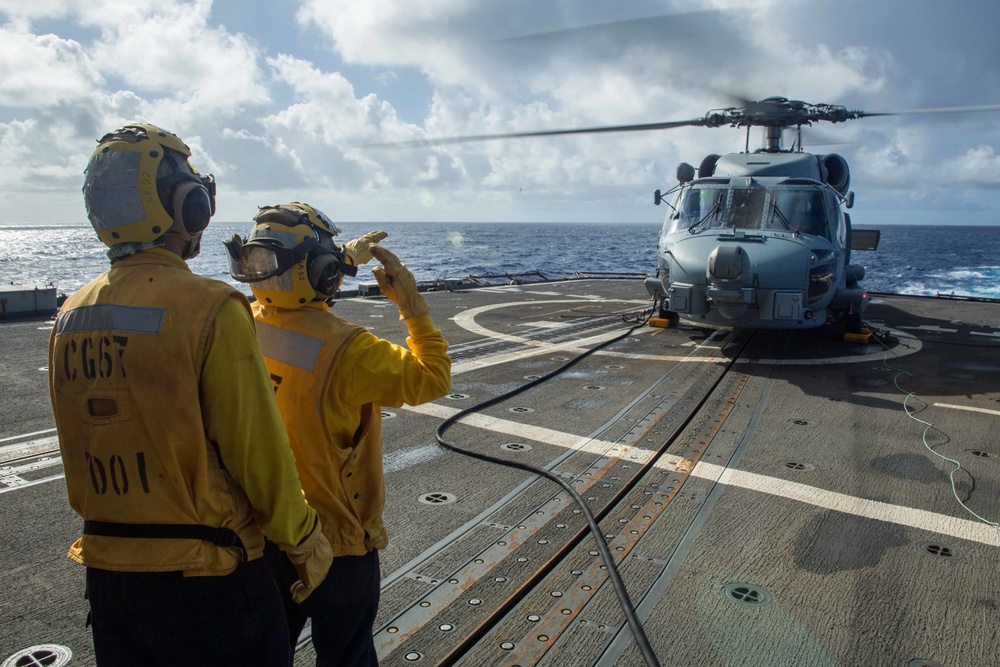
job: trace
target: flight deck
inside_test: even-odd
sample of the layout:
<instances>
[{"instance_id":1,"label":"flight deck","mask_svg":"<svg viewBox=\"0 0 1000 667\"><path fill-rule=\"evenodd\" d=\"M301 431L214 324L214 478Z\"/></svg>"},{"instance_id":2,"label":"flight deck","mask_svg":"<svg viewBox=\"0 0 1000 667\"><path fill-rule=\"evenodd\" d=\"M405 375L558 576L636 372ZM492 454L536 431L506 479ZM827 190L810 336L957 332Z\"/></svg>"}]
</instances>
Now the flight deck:
<instances>
[{"instance_id":1,"label":"flight deck","mask_svg":"<svg viewBox=\"0 0 1000 667\"><path fill-rule=\"evenodd\" d=\"M616 597L596 539L606 542L657 659L663 665L849 665L970 667L991 664L1000 653L997 628L1000 593L1000 452L995 435L1000 416L1000 301L873 294L864 319L876 335L866 344L847 343L834 326L808 330L737 330L682 320L676 327L652 328L641 321L651 306L640 279L584 279L426 291L432 316L448 340L453 361L451 393L430 405L382 408L388 548L381 553L382 589L375 639L382 665L646 665ZM4 516L0 555L0 663L94 665L81 568L65 556L83 524L68 506L47 388L47 347L50 319L0 322L4 353L0 361L0 509ZM585 515L566 489L536 474L471 458L439 445L434 434L444 419L545 377L521 395L464 416L444 434L447 440L469 450L545 469L576 490L600 523L599 539L588 530ZM394 305L381 297L338 300L332 312L402 345L406 334ZM315 665L306 627L295 665ZM558 374L558 369L611 338L617 339Z\"/></svg>"}]
</instances>

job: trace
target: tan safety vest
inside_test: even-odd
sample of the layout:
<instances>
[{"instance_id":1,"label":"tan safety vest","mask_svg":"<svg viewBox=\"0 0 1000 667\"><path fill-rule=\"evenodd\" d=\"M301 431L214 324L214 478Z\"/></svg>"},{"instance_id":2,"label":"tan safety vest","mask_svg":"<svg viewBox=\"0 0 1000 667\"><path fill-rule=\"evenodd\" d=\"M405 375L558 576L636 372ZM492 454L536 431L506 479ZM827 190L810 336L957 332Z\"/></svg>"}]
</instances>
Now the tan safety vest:
<instances>
[{"instance_id":1,"label":"tan safety vest","mask_svg":"<svg viewBox=\"0 0 1000 667\"><path fill-rule=\"evenodd\" d=\"M252 303L258 341L274 386L279 409L285 422L300 478L308 503L317 511L335 556L363 554L372 549L384 549L388 541L382 518L385 498L381 435L381 409L372 403L352 408L360 412L360 424L351 442L336 442L327 421L338 362L349 344L366 330L324 311L308 307L294 310L263 306Z\"/></svg>"},{"instance_id":2,"label":"tan safety vest","mask_svg":"<svg viewBox=\"0 0 1000 667\"><path fill-rule=\"evenodd\" d=\"M50 344L50 387L71 505L85 519L84 536L71 547L70 558L86 566L119 571L184 571L189 575L230 573L240 560L259 557L264 542L246 494L226 471L215 447L205 434L199 399L200 378L208 339L218 310L231 298L250 308L242 294L222 282L198 276L155 252L142 252L116 262L111 269L71 296L60 310Z\"/></svg>"}]
</instances>

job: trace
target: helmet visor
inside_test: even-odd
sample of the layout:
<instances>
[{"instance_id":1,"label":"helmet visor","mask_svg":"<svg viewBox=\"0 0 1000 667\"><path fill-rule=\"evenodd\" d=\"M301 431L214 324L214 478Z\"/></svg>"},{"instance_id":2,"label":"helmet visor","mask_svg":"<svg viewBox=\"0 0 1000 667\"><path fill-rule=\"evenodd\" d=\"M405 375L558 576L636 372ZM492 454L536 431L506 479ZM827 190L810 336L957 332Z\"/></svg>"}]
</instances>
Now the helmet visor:
<instances>
[{"instance_id":1,"label":"helmet visor","mask_svg":"<svg viewBox=\"0 0 1000 667\"><path fill-rule=\"evenodd\" d=\"M283 273L305 258L305 252L297 249L286 249L267 239L254 239L244 242L237 234L225 241L231 276L238 281L248 283L263 281Z\"/></svg>"}]
</instances>

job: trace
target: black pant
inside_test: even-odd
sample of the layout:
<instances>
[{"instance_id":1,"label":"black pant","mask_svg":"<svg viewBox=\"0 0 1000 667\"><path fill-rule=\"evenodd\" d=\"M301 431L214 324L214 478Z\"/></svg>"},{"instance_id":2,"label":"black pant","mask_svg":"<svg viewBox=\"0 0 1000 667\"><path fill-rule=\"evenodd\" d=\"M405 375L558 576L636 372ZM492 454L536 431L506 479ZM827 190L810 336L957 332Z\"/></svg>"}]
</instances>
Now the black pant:
<instances>
[{"instance_id":1,"label":"black pant","mask_svg":"<svg viewBox=\"0 0 1000 667\"><path fill-rule=\"evenodd\" d=\"M145 665L163 667L184 667L230 665L269 667L287 667L293 663L280 594L262 558L238 566L234 573L224 576L183 577L179 572L161 573L129 573L87 568L87 585L96 660L101 667Z\"/></svg>"},{"instance_id":2,"label":"black pant","mask_svg":"<svg viewBox=\"0 0 1000 667\"><path fill-rule=\"evenodd\" d=\"M378 663L373 638L373 627L378 609L380 590L380 568L378 550L373 550L362 556L343 556L334 558L328 575L301 605L295 605L286 591L297 577L294 568L286 556L272 545L264 552L284 597L293 647L308 615L311 619L312 642L317 658L317 667L375 667Z\"/></svg>"}]
</instances>

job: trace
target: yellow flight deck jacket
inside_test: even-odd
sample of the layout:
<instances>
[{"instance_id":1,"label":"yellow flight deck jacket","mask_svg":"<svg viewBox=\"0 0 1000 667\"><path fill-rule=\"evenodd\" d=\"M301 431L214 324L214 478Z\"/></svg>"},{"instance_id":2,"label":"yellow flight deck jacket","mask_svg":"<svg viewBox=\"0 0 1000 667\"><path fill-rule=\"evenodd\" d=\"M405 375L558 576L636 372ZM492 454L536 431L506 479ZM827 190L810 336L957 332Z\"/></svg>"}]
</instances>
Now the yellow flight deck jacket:
<instances>
[{"instance_id":1,"label":"yellow flight deck jacket","mask_svg":"<svg viewBox=\"0 0 1000 667\"><path fill-rule=\"evenodd\" d=\"M50 388L71 507L85 519L84 535L71 546L69 558L88 567L121 571L182 571L187 575L223 575L232 572L242 558L255 559L263 552L262 526L279 546L297 545L313 530L317 514L304 501L293 458L258 347L246 297L226 284L193 274L181 257L156 247L116 261L109 270L70 297L60 311L50 339L49 360Z\"/></svg>"},{"instance_id":2,"label":"yellow flight deck jacket","mask_svg":"<svg viewBox=\"0 0 1000 667\"><path fill-rule=\"evenodd\" d=\"M381 339L362 328L333 315L326 304L316 300L296 310L251 304L257 324L257 335L289 435L306 499L318 512L335 556L362 555L373 549L382 549L389 543L382 518L385 497L381 436L381 406L416 405L437 399L449 391L451 362L443 336L427 314L407 319L409 350Z\"/></svg>"}]
</instances>

